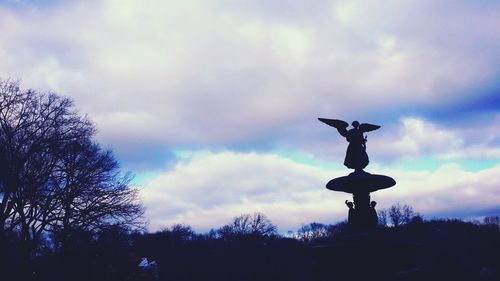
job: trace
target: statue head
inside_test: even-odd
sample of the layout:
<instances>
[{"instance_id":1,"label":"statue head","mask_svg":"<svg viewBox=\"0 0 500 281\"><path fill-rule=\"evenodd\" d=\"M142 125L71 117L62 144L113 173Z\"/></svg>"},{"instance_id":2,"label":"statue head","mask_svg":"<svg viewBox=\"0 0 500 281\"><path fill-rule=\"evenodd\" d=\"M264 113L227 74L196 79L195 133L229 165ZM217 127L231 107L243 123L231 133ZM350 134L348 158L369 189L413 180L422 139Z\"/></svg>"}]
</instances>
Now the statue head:
<instances>
[{"instance_id":1,"label":"statue head","mask_svg":"<svg viewBox=\"0 0 500 281\"><path fill-rule=\"evenodd\" d=\"M352 209L353 207L353 203L347 200L346 199L345 204L349 207L347 208Z\"/></svg>"},{"instance_id":2,"label":"statue head","mask_svg":"<svg viewBox=\"0 0 500 281\"><path fill-rule=\"evenodd\" d=\"M352 125L354 128L358 128L359 124L359 122L358 121L354 121L353 120Z\"/></svg>"}]
</instances>

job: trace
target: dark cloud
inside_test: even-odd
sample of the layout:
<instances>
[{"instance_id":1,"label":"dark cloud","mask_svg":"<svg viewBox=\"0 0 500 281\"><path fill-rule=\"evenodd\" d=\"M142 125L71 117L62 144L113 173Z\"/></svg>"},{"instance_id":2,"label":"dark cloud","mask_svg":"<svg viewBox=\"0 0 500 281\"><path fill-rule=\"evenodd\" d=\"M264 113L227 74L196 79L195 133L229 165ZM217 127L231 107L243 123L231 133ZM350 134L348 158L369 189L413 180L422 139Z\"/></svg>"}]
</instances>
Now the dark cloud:
<instances>
[{"instance_id":1,"label":"dark cloud","mask_svg":"<svg viewBox=\"0 0 500 281\"><path fill-rule=\"evenodd\" d=\"M463 126L476 126L480 123L488 123L500 113L500 94L498 89L492 87L492 88L481 91L470 90L471 95L466 98L445 104L438 104L428 108L421 108L418 113L420 115L425 116L430 119L447 125L454 126L462 125Z\"/></svg>"}]
</instances>

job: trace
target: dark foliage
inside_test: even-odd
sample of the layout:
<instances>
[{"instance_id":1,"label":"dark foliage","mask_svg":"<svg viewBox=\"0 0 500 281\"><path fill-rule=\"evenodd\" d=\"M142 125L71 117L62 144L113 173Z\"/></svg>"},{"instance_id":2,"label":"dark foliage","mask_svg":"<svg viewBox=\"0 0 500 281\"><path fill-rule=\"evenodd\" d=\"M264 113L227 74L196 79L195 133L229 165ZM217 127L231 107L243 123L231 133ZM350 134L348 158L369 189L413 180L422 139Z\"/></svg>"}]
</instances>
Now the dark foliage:
<instances>
[{"instance_id":1,"label":"dark foliage","mask_svg":"<svg viewBox=\"0 0 500 281\"><path fill-rule=\"evenodd\" d=\"M331 231L332 226L327 226L316 223L310 224L314 228L327 229L329 234L322 234L314 238L302 239L287 238L277 235L238 234L231 239L207 234L197 234L189 226L176 225L154 233L132 233L119 227L111 227L92 235L88 232L73 232L72 247L68 248L69 255L51 252L36 257L30 280L234 280L456 280L480 280L482 274L498 278L500 259L500 228L491 224L476 224L455 220L440 220L424 221L418 219L399 227L383 227L374 231L353 233L346 230L345 224L336 225L341 231ZM158 278L137 266L143 257L158 264ZM16 246L14 241L11 247Z\"/></svg>"},{"instance_id":2,"label":"dark foliage","mask_svg":"<svg viewBox=\"0 0 500 281\"><path fill-rule=\"evenodd\" d=\"M247 236L271 236L277 234L277 228L264 214L260 213L256 213L252 214L244 214L234 218L232 222L219 228L215 233L219 237L226 239L233 239L234 237Z\"/></svg>"}]
</instances>

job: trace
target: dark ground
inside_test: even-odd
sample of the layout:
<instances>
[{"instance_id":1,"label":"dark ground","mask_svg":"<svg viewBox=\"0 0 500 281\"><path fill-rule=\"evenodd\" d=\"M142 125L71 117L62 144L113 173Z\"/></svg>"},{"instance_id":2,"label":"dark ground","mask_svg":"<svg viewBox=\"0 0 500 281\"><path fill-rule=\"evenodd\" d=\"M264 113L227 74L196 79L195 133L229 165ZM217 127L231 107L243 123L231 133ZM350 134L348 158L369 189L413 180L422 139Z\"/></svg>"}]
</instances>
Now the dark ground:
<instances>
[{"instance_id":1,"label":"dark ground","mask_svg":"<svg viewBox=\"0 0 500 281\"><path fill-rule=\"evenodd\" d=\"M304 241L279 236L237 235L222 237L165 231L154 233L133 234L117 231L104 234L92 239L74 238L73 245L64 253L53 251L49 248L33 257L29 265L21 266L16 256L15 242L4 243L0 280L76 280L232 280L391 280L500 280L500 230L498 225L481 225L455 221L419 221L395 228L381 228L371 232L353 233L345 229L320 238ZM158 266L157 277L137 267L141 256L157 262Z\"/></svg>"}]
</instances>

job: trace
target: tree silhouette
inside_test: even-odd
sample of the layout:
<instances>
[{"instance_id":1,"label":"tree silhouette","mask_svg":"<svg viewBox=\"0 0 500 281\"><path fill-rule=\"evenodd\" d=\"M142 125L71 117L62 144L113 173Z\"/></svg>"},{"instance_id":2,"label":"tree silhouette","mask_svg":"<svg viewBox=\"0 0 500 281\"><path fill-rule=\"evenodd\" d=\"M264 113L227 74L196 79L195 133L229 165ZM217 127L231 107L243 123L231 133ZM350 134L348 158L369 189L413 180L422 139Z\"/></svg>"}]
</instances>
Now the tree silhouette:
<instances>
[{"instance_id":1,"label":"tree silhouette","mask_svg":"<svg viewBox=\"0 0 500 281\"><path fill-rule=\"evenodd\" d=\"M401 206L400 206L398 202L396 205L392 205L389 209L389 217L393 226L396 227L398 227L403 221L403 214Z\"/></svg>"},{"instance_id":2,"label":"tree silhouette","mask_svg":"<svg viewBox=\"0 0 500 281\"><path fill-rule=\"evenodd\" d=\"M412 206L405 204L402 205L398 202L387 209L383 209L378 211L378 215L379 225L386 226L389 222L392 226L397 227L401 225L410 223L414 218L421 216L416 212L415 212Z\"/></svg>"},{"instance_id":3,"label":"tree silhouette","mask_svg":"<svg viewBox=\"0 0 500 281\"><path fill-rule=\"evenodd\" d=\"M500 216L488 216L483 219L484 224L488 225L497 226L495 227L500 227Z\"/></svg>"},{"instance_id":4,"label":"tree silhouette","mask_svg":"<svg viewBox=\"0 0 500 281\"><path fill-rule=\"evenodd\" d=\"M379 210L377 214L378 216L378 222L380 226L387 226L388 218L388 213L386 209L381 209L383 210Z\"/></svg>"},{"instance_id":5,"label":"tree silhouette","mask_svg":"<svg viewBox=\"0 0 500 281\"><path fill-rule=\"evenodd\" d=\"M143 213L143 208L137 204L137 190L129 187L131 176L127 174L121 176L117 162L109 149L104 151L97 145L87 140L83 141L70 143L58 164L58 168L54 174L52 184L58 203L60 207L53 216L55 219L50 226L60 233L61 243L67 241L65 235L75 229L94 232L113 226L143 226L140 219Z\"/></svg>"},{"instance_id":6,"label":"tree silhouette","mask_svg":"<svg viewBox=\"0 0 500 281\"><path fill-rule=\"evenodd\" d=\"M313 222L306 225L301 226L297 232L297 236L299 240L307 242L319 239L328 237L330 227L327 225L321 223Z\"/></svg>"},{"instance_id":7,"label":"tree silhouette","mask_svg":"<svg viewBox=\"0 0 500 281\"><path fill-rule=\"evenodd\" d=\"M219 228L217 232L222 237L228 237L236 235L249 235L266 236L273 235L277 233L277 228L264 214L260 213L256 213L252 214L244 214L234 218L232 222Z\"/></svg>"},{"instance_id":8,"label":"tree silhouette","mask_svg":"<svg viewBox=\"0 0 500 281\"><path fill-rule=\"evenodd\" d=\"M0 176L0 191L1 195L0 212L0 236L4 236L6 232L12 232L16 231L23 242L21 252L26 255L35 245L51 219L50 214L56 208L61 207L53 200L56 196L50 182L54 171L66 144L78 140L88 138L93 134L94 129L90 122L72 110L72 102L68 98L64 98L52 93L38 93L32 90L21 91L17 82L7 81L0 81L0 145L2 149L1 162L5 163Z\"/></svg>"},{"instance_id":9,"label":"tree silhouette","mask_svg":"<svg viewBox=\"0 0 500 281\"><path fill-rule=\"evenodd\" d=\"M54 93L42 93L31 90L21 90L18 82L0 80L0 235L0 241L4 241L7 235L14 235L20 238L23 260L27 261L46 232L75 229L96 230L107 225L135 225L142 214L142 208L137 202L137 191L129 185L131 177L120 173L118 164L110 151L103 151L92 140L95 129L92 123L85 117L78 114L69 98L61 97Z\"/></svg>"}]
</instances>

